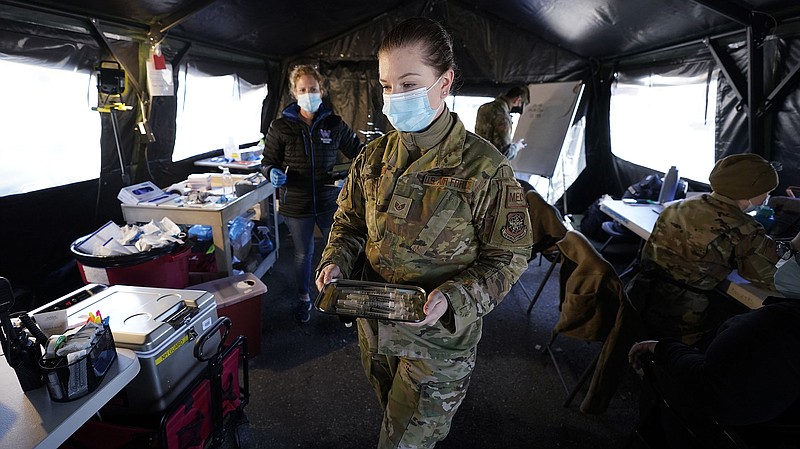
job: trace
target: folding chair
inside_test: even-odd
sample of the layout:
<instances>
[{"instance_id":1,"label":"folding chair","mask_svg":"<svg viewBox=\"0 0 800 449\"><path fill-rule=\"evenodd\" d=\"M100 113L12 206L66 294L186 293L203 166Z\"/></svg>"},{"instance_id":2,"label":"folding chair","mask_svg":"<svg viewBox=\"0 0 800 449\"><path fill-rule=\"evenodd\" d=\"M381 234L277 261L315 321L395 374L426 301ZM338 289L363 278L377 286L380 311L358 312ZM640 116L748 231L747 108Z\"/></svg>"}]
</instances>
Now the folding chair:
<instances>
[{"instance_id":1,"label":"folding chair","mask_svg":"<svg viewBox=\"0 0 800 449\"><path fill-rule=\"evenodd\" d=\"M531 300L527 309L527 314L530 314L533 307L537 301L554 270L560 256L558 249L555 245L557 241L561 240L568 231L568 226L558 209L548 203L534 190L529 190L526 194L531 220L533 242L532 255L539 254L540 262L544 258L549 258L544 255L549 253L550 265Z\"/></svg>"},{"instance_id":2,"label":"folding chair","mask_svg":"<svg viewBox=\"0 0 800 449\"><path fill-rule=\"evenodd\" d=\"M624 447L630 449L636 440L647 448L678 447L689 449L713 448L718 449L748 449L749 447L733 428L721 423L703 409L670 375L665 369L658 364L651 355L642 357L643 383L642 394L647 402L640 413L640 417Z\"/></svg>"},{"instance_id":3,"label":"folding chair","mask_svg":"<svg viewBox=\"0 0 800 449\"><path fill-rule=\"evenodd\" d=\"M624 292L622 284L614 269L598 252L585 236L575 231L568 231L563 239L557 243L561 256L559 303L560 316L552 331L550 340L544 349L549 355L568 396L563 405L567 408L588 379L592 379L581 407L582 411L589 413L600 413L606 408L618 385L624 371L627 367L627 351L641 333L641 326L638 315L629 302ZM559 335L589 342L602 342L602 347L572 388L568 386L551 345Z\"/></svg>"},{"instance_id":4,"label":"folding chair","mask_svg":"<svg viewBox=\"0 0 800 449\"><path fill-rule=\"evenodd\" d=\"M710 448L731 449L800 449L800 425L796 408L790 409L779 417L763 423L735 426L722 423L697 400L697 393L690 390L676 378L650 354L645 354L640 360L643 372L642 401L640 416L624 447L628 449L637 441L648 448L679 447L690 449Z\"/></svg>"}]
</instances>

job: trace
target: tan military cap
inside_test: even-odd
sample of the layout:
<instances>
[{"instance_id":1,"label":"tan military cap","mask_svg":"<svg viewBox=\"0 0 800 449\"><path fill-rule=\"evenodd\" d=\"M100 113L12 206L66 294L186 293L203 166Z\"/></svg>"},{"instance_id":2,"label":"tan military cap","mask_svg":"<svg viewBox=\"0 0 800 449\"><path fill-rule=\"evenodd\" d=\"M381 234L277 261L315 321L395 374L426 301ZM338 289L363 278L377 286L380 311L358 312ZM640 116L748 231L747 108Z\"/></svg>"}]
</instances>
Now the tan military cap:
<instances>
[{"instance_id":1,"label":"tan military cap","mask_svg":"<svg viewBox=\"0 0 800 449\"><path fill-rule=\"evenodd\" d=\"M728 156L718 161L709 176L710 183L713 190L722 195L735 200L749 199L774 190L778 184L778 174L772 165L759 155L748 153Z\"/></svg>"}]
</instances>

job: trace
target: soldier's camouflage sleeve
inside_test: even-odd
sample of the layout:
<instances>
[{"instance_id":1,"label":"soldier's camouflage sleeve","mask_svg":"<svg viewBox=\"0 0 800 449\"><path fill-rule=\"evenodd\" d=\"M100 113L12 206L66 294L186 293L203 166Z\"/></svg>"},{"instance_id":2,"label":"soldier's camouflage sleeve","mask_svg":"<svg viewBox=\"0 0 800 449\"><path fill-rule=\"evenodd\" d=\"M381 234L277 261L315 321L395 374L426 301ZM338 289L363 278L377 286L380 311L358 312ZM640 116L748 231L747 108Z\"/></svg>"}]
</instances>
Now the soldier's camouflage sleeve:
<instances>
[{"instance_id":1,"label":"soldier's camouflage sleeve","mask_svg":"<svg viewBox=\"0 0 800 449\"><path fill-rule=\"evenodd\" d=\"M763 288L772 288L775 264L778 260L775 241L768 237L762 226L741 211L733 200L711 194L697 197L669 205L663 209L643 250L642 257L655 263L669 273L672 278L704 290L713 288L730 274L732 269L736 269L739 275Z\"/></svg>"},{"instance_id":2,"label":"soldier's camouflage sleeve","mask_svg":"<svg viewBox=\"0 0 800 449\"><path fill-rule=\"evenodd\" d=\"M334 215L334 221L329 236L328 244L323 251L321 259L317 269L317 274L325 265L334 264L339 265L343 278L348 278L353 269L356 258L363 251L367 236L367 230L365 218L364 201L360 181L361 166L363 166L364 152L361 152L352 163L351 168L337 200L338 208Z\"/></svg>"},{"instance_id":3,"label":"soldier's camouflage sleeve","mask_svg":"<svg viewBox=\"0 0 800 449\"><path fill-rule=\"evenodd\" d=\"M503 100L496 100L492 102L482 105L479 109L476 118L475 133L486 139L496 147L503 155L508 156L509 148L511 144L512 134L512 121L510 115L502 106L499 102Z\"/></svg>"},{"instance_id":4,"label":"soldier's camouflage sleeve","mask_svg":"<svg viewBox=\"0 0 800 449\"><path fill-rule=\"evenodd\" d=\"M475 213L475 222L479 223L478 236L480 241L478 257L472 265L440 286L439 288L448 298L453 312L452 321L447 317L443 317L445 327L456 332L487 314L500 303L528 266L532 243L530 217L523 190L514 177L510 166L505 161L499 168L496 175L489 181L485 196L478 202Z\"/></svg>"},{"instance_id":5,"label":"soldier's camouflage sleeve","mask_svg":"<svg viewBox=\"0 0 800 449\"><path fill-rule=\"evenodd\" d=\"M739 274L759 287L774 290L774 283L775 265L778 260L776 242L771 238L765 235L764 230L760 230L744 237L736 247L735 256L737 264L737 270Z\"/></svg>"}]
</instances>

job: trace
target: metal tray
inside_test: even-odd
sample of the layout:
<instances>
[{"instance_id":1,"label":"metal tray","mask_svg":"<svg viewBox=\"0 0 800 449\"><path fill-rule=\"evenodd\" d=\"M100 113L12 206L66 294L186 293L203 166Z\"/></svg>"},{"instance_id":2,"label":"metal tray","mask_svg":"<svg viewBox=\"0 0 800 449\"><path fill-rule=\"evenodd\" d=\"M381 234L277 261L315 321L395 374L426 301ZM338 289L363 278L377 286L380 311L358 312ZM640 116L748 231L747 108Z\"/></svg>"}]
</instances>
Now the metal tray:
<instances>
[{"instance_id":1,"label":"metal tray","mask_svg":"<svg viewBox=\"0 0 800 449\"><path fill-rule=\"evenodd\" d=\"M425 290L414 286L337 279L326 285L315 301L315 306L320 312L344 316L404 322L419 322L425 319L423 308L427 298Z\"/></svg>"}]
</instances>

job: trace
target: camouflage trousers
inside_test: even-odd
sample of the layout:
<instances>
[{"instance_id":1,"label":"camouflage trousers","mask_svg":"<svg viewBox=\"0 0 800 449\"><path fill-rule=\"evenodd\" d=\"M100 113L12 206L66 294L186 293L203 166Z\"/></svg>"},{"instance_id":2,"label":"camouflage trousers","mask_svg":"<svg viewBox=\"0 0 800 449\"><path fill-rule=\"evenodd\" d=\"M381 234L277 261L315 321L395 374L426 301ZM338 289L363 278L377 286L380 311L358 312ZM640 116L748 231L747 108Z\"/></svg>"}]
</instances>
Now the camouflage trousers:
<instances>
[{"instance_id":1,"label":"camouflage trousers","mask_svg":"<svg viewBox=\"0 0 800 449\"><path fill-rule=\"evenodd\" d=\"M361 359L366 374L375 391L384 413L378 447L380 449L417 449L432 448L447 436L452 419L465 396L471 375L475 365L475 352L467 357L448 360L412 359L371 353L369 349L361 345Z\"/></svg>"}]
</instances>

